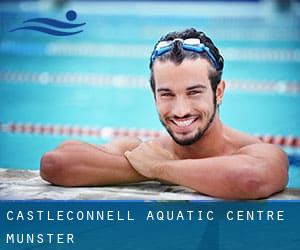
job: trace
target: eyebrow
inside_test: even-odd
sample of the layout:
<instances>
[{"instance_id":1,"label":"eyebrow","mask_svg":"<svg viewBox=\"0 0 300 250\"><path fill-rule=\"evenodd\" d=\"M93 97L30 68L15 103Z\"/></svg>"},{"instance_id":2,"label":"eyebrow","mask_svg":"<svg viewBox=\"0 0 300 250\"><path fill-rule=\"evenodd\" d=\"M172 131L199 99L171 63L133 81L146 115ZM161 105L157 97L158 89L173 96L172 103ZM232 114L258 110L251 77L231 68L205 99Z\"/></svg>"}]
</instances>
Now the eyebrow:
<instances>
[{"instance_id":1,"label":"eyebrow","mask_svg":"<svg viewBox=\"0 0 300 250\"><path fill-rule=\"evenodd\" d=\"M167 88L158 88L157 91L158 92L166 91L167 92L172 92L171 89Z\"/></svg>"},{"instance_id":2,"label":"eyebrow","mask_svg":"<svg viewBox=\"0 0 300 250\"><path fill-rule=\"evenodd\" d=\"M201 84L196 84L198 85L194 85L187 88L185 89L188 91L200 88L200 89L204 89L208 88L206 86ZM168 92L172 92L172 90L168 88L159 88L158 87L157 92L165 92L163 91Z\"/></svg>"},{"instance_id":3,"label":"eyebrow","mask_svg":"<svg viewBox=\"0 0 300 250\"><path fill-rule=\"evenodd\" d=\"M188 91L200 88L202 89L206 89L207 87L206 86L201 84L196 84L198 85L194 85L187 88L185 89Z\"/></svg>"}]
</instances>

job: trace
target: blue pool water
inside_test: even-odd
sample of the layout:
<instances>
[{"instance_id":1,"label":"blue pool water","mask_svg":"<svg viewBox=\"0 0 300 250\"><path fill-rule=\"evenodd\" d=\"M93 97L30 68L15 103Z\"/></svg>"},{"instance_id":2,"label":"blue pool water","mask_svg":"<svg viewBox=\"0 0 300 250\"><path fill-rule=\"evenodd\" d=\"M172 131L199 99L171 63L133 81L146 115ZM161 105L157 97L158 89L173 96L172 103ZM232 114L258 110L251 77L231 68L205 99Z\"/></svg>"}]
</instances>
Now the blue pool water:
<instances>
[{"instance_id":1,"label":"blue pool water","mask_svg":"<svg viewBox=\"0 0 300 250\"><path fill-rule=\"evenodd\" d=\"M75 3L60 9L24 8L15 3L3 5L0 9L1 22L0 37L0 123L21 123L90 126L117 128L141 128L155 130L162 130L154 107L152 95L148 86L148 59L153 45L160 36L171 30L181 30L188 27L195 27L204 31L211 36L223 53L225 60L224 78L229 85L220 111L221 117L225 124L252 134L294 136L300 137L300 92L287 91L287 86L291 85L300 86L300 16L278 14L278 19L246 10L247 16L183 15L150 12L146 11L149 6L141 4L136 13L130 8L130 2L116 5L101 3L92 5ZM30 169L38 169L41 155L71 137L59 135L43 135L0 131L0 167ZM69 8L77 9L78 22L86 22L83 33L70 37L55 37L30 31L7 32L11 29L20 26L24 20L34 17L50 17L62 19ZM299 149L283 148L289 153L291 161L289 174L290 178L289 187L300 187ZM232 82L241 84L245 82L261 85L279 85L278 89L271 91L246 88L229 88ZM106 142L109 138L81 136L71 138L99 144ZM182 3L185 8L202 8L199 4L188 6ZM99 13L94 9L99 7Z\"/></svg>"}]
</instances>

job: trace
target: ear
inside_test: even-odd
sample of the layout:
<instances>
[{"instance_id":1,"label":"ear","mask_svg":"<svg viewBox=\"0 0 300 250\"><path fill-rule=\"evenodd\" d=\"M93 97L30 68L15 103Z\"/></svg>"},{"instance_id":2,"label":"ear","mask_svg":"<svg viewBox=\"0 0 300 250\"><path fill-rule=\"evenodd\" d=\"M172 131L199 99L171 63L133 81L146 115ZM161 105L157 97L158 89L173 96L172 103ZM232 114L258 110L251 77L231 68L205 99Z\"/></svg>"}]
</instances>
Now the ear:
<instances>
[{"instance_id":1,"label":"ear","mask_svg":"<svg viewBox=\"0 0 300 250\"><path fill-rule=\"evenodd\" d=\"M221 81L218 85L216 91L216 95L217 105L220 105L222 102L223 97L225 89L225 82L226 81L222 80Z\"/></svg>"}]
</instances>

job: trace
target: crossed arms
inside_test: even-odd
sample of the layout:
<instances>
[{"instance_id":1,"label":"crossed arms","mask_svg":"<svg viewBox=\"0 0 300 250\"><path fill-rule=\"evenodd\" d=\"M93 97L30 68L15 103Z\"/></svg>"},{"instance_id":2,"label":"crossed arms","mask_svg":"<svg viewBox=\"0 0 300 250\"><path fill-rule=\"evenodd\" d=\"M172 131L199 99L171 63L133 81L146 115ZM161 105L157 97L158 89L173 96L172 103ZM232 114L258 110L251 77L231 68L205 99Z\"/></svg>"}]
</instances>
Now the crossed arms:
<instances>
[{"instance_id":1,"label":"crossed arms","mask_svg":"<svg viewBox=\"0 0 300 250\"><path fill-rule=\"evenodd\" d=\"M65 142L53 151L47 153L42 157L40 173L42 178L54 184L65 186L98 186L131 183L149 180L159 180L189 187L199 192L218 197L230 199L254 199L263 198L281 190L286 186L288 178L288 161L284 152L276 146L262 143L246 146L234 155L214 157L199 159L188 159L182 160L178 159L168 151L160 146L157 142L150 141L142 143L138 138L122 138L100 147L76 141Z\"/></svg>"}]
</instances>

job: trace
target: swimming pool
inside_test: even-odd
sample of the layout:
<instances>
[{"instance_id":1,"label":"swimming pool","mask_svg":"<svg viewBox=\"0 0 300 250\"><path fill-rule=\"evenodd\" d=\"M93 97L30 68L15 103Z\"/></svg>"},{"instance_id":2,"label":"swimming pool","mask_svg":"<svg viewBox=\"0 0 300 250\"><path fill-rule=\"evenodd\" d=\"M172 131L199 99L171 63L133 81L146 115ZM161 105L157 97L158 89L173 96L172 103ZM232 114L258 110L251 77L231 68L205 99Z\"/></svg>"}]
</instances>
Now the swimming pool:
<instances>
[{"instance_id":1,"label":"swimming pool","mask_svg":"<svg viewBox=\"0 0 300 250\"><path fill-rule=\"evenodd\" d=\"M282 143L290 158L289 187L300 187L300 152L299 148L300 126L300 28L299 16L278 14L277 18L267 16L252 5L245 7L237 5L231 8L241 8L246 13L231 11L230 16L225 10L223 16L211 15L207 12L200 16L196 11L204 8L212 13L216 5L176 3L166 9L163 5L150 15L151 3L88 3L72 2L62 8L47 8L29 3L2 4L0 12L1 18L0 63L0 167L20 169L38 169L40 156L45 152L52 149L66 139L78 139L93 143L103 143L115 136L131 133L146 137L156 136L156 131L163 130L157 117L151 92L148 83L148 60L153 44L163 34L172 30L181 30L191 26L201 29L214 39L224 56L225 60L224 78L228 84L223 103L220 110L221 117L225 124L252 134L267 136ZM87 22L83 32L75 36L65 37L56 37L29 31L7 32L18 26L26 19L41 16L62 19L69 9L76 9L78 16L78 22ZM223 4L218 3L217 8L228 8ZM189 15L175 10L185 9Z\"/></svg>"}]
</instances>

